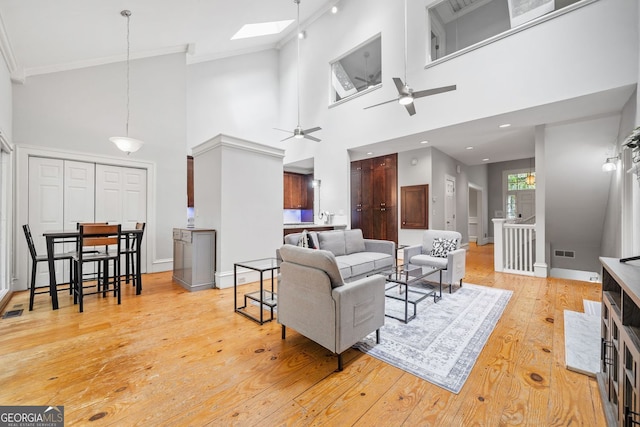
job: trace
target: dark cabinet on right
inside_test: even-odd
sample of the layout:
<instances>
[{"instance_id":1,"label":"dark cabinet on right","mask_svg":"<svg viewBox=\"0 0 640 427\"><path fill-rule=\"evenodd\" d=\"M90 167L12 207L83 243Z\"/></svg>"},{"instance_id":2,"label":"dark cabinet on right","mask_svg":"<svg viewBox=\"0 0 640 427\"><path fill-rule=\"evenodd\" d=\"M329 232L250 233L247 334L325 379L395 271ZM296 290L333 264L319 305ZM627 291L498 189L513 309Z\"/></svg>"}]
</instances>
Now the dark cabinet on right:
<instances>
[{"instance_id":1,"label":"dark cabinet on right","mask_svg":"<svg viewBox=\"0 0 640 427\"><path fill-rule=\"evenodd\" d=\"M351 162L351 228L361 228L365 238L388 240L397 242L398 232L397 180L397 154Z\"/></svg>"}]
</instances>

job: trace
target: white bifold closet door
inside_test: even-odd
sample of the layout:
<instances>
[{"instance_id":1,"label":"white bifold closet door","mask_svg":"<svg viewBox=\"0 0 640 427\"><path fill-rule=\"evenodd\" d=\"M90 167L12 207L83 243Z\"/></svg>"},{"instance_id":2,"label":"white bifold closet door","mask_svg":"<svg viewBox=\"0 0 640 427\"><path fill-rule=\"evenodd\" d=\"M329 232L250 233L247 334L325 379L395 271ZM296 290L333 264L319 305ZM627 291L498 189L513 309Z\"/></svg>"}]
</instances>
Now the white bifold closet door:
<instances>
[{"instance_id":1,"label":"white bifold closet door","mask_svg":"<svg viewBox=\"0 0 640 427\"><path fill-rule=\"evenodd\" d=\"M95 164L57 159L34 157L29 157L29 208L28 221L38 254L42 255L46 254L46 242L42 233L49 231L68 231L75 230L77 222L94 222L95 176ZM57 261L56 270L58 283L66 283L69 279L69 261ZM39 263L38 267L36 285L41 286L48 284L48 269L45 263ZM74 249L73 244L56 245L55 252L70 251Z\"/></svg>"},{"instance_id":2,"label":"white bifold closet door","mask_svg":"<svg viewBox=\"0 0 640 427\"><path fill-rule=\"evenodd\" d=\"M46 243L42 234L47 231L76 230L78 222L99 222L120 223L124 229L135 227L136 222L146 222L146 170L59 159L46 158L33 156L29 158L29 169L28 220L37 250L38 254L46 255ZM67 283L69 276L69 261L58 261L56 267L58 283ZM48 284L48 269L44 263L39 263L36 283L41 286ZM73 245L57 245L56 252L74 250ZM146 246L143 241L142 272L146 271L145 256ZM25 278L30 276L30 262L26 273Z\"/></svg>"},{"instance_id":3,"label":"white bifold closet door","mask_svg":"<svg viewBox=\"0 0 640 427\"><path fill-rule=\"evenodd\" d=\"M147 180L146 170L140 169L96 164L96 214L95 218L96 222L121 223L123 229L134 229L137 222L146 222L146 211L147 197L146 184ZM146 240L147 231L145 231L141 252L142 267L141 271L146 272Z\"/></svg>"}]
</instances>

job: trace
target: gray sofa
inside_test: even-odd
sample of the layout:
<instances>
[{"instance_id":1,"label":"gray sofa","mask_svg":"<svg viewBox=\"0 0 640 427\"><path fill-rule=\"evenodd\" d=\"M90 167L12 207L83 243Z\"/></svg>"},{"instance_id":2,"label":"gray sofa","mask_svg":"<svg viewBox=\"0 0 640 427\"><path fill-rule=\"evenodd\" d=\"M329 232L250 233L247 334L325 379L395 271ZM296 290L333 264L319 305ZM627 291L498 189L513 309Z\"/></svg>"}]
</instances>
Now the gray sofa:
<instances>
[{"instance_id":1,"label":"gray sofa","mask_svg":"<svg viewBox=\"0 0 640 427\"><path fill-rule=\"evenodd\" d=\"M358 229L351 230L337 230L314 232L308 232L314 249L327 250L335 256L340 273L344 281L353 281L389 269L396 261L396 249L395 242L391 241L368 239L363 238L362 230ZM284 236L284 243L298 246L304 233L294 233Z\"/></svg>"},{"instance_id":2,"label":"gray sofa","mask_svg":"<svg viewBox=\"0 0 640 427\"><path fill-rule=\"evenodd\" d=\"M278 287L278 321L282 326L282 339L286 339L286 328L289 327L338 355L338 371L343 370L342 353L370 333L376 330L376 342L380 342L380 327L384 325L385 302L385 278L378 274L346 283L338 270L336 258L330 251L316 250L285 244L279 251L282 257Z\"/></svg>"}]
</instances>

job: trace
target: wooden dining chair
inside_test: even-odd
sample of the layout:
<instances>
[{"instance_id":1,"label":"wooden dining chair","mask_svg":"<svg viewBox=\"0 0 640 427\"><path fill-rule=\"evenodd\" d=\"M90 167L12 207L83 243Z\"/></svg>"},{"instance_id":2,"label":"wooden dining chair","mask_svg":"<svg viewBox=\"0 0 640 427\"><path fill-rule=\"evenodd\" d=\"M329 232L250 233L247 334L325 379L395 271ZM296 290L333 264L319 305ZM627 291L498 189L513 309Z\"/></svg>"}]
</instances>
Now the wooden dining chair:
<instances>
[{"instance_id":1,"label":"wooden dining chair","mask_svg":"<svg viewBox=\"0 0 640 427\"><path fill-rule=\"evenodd\" d=\"M23 224L23 229L27 243L32 262L31 274L29 287L30 291L29 307L29 311L33 310L35 295L45 293L50 294L50 287L48 283L46 286L36 286L37 264L41 262L48 263L48 255L38 255L29 226L28 224ZM62 290L67 290L72 291L73 273L73 263L72 254L68 253L59 253L54 255L54 260L70 260L70 271L69 286L67 287L60 288L56 286L56 292Z\"/></svg>"},{"instance_id":2,"label":"wooden dining chair","mask_svg":"<svg viewBox=\"0 0 640 427\"><path fill-rule=\"evenodd\" d=\"M120 272L121 240L121 224L114 225L98 224L86 225L80 224L76 251L73 256L74 270L74 304L79 304L79 311L83 313L83 296L102 293L104 297L112 284L113 291L118 303L121 304ZM83 266L89 263L97 264L99 273L95 278L96 290L88 293L84 285ZM113 263L110 275L109 263Z\"/></svg>"},{"instance_id":3,"label":"wooden dining chair","mask_svg":"<svg viewBox=\"0 0 640 427\"><path fill-rule=\"evenodd\" d=\"M133 286L137 286L137 279L139 266L137 264L136 259L138 244L138 239L142 240L144 232L147 223L141 222L143 223L137 222L135 228L137 230L141 230L141 234L126 234L125 239L125 247L121 250L125 257L125 283L127 284L131 281Z\"/></svg>"}]
</instances>

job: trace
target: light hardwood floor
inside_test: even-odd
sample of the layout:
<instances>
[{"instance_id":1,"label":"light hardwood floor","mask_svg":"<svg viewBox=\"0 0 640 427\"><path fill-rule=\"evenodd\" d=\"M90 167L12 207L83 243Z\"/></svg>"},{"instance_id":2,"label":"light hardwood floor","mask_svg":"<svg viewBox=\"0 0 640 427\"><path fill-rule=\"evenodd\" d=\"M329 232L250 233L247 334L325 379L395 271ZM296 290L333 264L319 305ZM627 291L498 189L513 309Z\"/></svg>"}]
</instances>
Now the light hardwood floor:
<instances>
[{"instance_id":1,"label":"light hardwood floor","mask_svg":"<svg viewBox=\"0 0 640 427\"><path fill-rule=\"evenodd\" d=\"M582 299L600 300L601 285L567 280L533 278L493 272L492 245L477 247L472 244L468 255L465 282L513 290L512 299L458 396L351 348L345 355L345 371L335 373L336 359L331 353L292 330L281 340L280 327L275 321L261 326L233 312L233 290L208 290L190 293L171 281L170 272L144 275L143 292L139 297L127 285L120 307L113 297L87 297L84 313L79 313L66 292L59 293L61 309L52 312L47 295L37 296L34 311L28 312L28 293L16 293L5 310L25 308L21 317L0 320L0 405L64 405L66 425L163 426L254 426L305 425L340 426L602 426L605 422L596 380L564 369L563 310L582 311Z\"/></svg>"}]
</instances>

